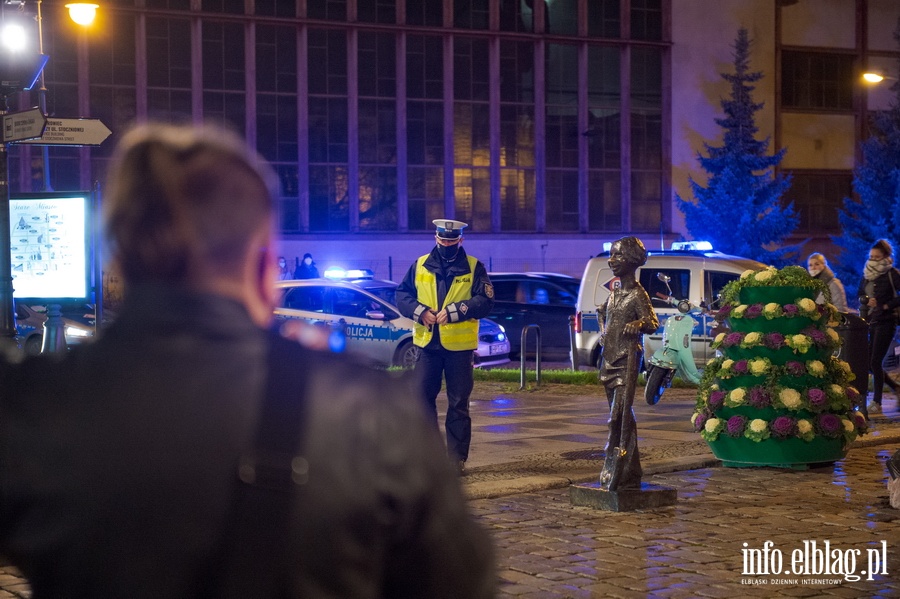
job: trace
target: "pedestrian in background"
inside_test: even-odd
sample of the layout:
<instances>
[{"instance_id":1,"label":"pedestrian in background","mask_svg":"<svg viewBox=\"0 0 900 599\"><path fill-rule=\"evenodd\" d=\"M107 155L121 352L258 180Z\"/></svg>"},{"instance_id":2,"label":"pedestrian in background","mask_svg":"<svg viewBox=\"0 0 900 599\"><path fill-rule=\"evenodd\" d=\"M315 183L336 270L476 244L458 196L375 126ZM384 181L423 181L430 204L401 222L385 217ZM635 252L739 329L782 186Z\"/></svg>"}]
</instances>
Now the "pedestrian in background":
<instances>
[{"instance_id":1,"label":"pedestrian in background","mask_svg":"<svg viewBox=\"0 0 900 599\"><path fill-rule=\"evenodd\" d=\"M275 176L271 168L238 138L217 129L148 125L126 134L113 159L104 206L106 235L126 283L126 302L119 316L100 339L60 357L41 355L15 365L0 362L0 550L29 578L35 599L69 597L152 599L240 597L491 597L496 581L487 537L470 518L456 477L411 385L388 373L370 370L337 355L314 352L271 331L276 265L274 256Z\"/></svg>"},{"instance_id":2,"label":"pedestrian in background","mask_svg":"<svg viewBox=\"0 0 900 599\"><path fill-rule=\"evenodd\" d=\"M279 256L277 261L278 267L278 272L276 276L276 280L282 281L283 280L290 280L293 278L292 273L287 265L286 260L284 256Z\"/></svg>"},{"instance_id":3,"label":"pedestrian in background","mask_svg":"<svg viewBox=\"0 0 900 599\"><path fill-rule=\"evenodd\" d=\"M886 383L900 399L900 387L884 374L882 364L894 335L898 322L894 309L900 306L900 299L897 295L897 289L900 289L900 271L893 267L892 247L886 239L877 240L870 250L858 291L860 307L860 316L868 322L869 367L873 378L872 397L867 406L867 414L882 413L882 403L883 387Z\"/></svg>"},{"instance_id":4,"label":"pedestrian in background","mask_svg":"<svg viewBox=\"0 0 900 599\"><path fill-rule=\"evenodd\" d=\"M807 259L807 268L809 273L812 277L821 281L827 285L831 296L831 302L839 312L848 312L848 306L844 286L831 269L824 255L820 253L812 253ZM820 297L817 301L824 301L824 298Z\"/></svg>"},{"instance_id":5,"label":"pedestrian in background","mask_svg":"<svg viewBox=\"0 0 900 599\"><path fill-rule=\"evenodd\" d=\"M471 418L469 412L469 398L474 385L474 351L478 344L479 319L488 316L493 306L494 291L483 264L462 249L464 222L448 219L434 220L436 244L430 253L422 256L411 266L396 292L397 305L401 313L415 322L414 344L422 349L415 370L421 379L425 401L431 419L437 425L436 399L446 377L448 405L445 421L447 452L460 474L464 474L471 438Z\"/></svg>"},{"instance_id":6,"label":"pedestrian in background","mask_svg":"<svg viewBox=\"0 0 900 599\"><path fill-rule=\"evenodd\" d=\"M297 266L294 273L294 279L310 279L319 277L319 273L311 254L309 253L305 253L301 262Z\"/></svg>"}]
</instances>

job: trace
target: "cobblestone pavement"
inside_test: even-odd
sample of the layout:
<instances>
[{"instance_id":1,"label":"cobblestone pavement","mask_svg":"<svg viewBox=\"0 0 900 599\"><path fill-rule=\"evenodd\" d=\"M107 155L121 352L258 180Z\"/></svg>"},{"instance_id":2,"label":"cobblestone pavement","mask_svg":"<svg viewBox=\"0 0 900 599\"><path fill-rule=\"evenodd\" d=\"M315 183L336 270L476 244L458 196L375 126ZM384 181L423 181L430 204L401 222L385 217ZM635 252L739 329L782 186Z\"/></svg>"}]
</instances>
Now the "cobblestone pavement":
<instances>
[{"instance_id":1,"label":"cobblestone pavement","mask_svg":"<svg viewBox=\"0 0 900 599\"><path fill-rule=\"evenodd\" d=\"M543 598L620 597L900 597L900 511L887 506L886 471L881 461L900 446L900 414L895 396L885 393L884 414L872 419L872 432L853 443L847 457L831 467L804 471L767 468L723 468L688 423L696 391L671 388L657 407L635 402L644 481L677 489L677 505L653 510L618 513L571 505L568 485L595 480L600 470L606 434L605 402L594 388L549 385L529 391L516 391L517 385L493 386L477 385L472 397L473 441L464 487L476 516L491 532L498 549L501 597ZM30 596L27 583L14 568L0 564L0 599ZM809 574L789 574L794 552L808 548L811 556L827 547L834 567L826 574L811 558L797 562L808 567ZM765 562L773 569L780 554L782 575L745 574L744 555L760 556L770 540ZM869 581L870 557L887 556Z\"/></svg>"},{"instance_id":2,"label":"cobblestone pavement","mask_svg":"<svg viewBox=\"0 0 900 599\"><path fill-rule=\"evenodd\" d=\"M767 597L900 597L900 511L888 507L883 461L894 447L857 447L833 467L801 471L766 468L708 468L653 475L644 481L677 489L677 505L645 511L618 513L571 505L567 488L471 501L471 505L481 522L488 527L498 548L502 597L538 598L639 597L683 598L748 596ZM745 564L745 554L759 556L770 540L767 557ZM814 550L825 551L830 569L822 567L822 553L813 561ZM805 547L811 557L803 558Z\"/></svg>"}]
</instances>

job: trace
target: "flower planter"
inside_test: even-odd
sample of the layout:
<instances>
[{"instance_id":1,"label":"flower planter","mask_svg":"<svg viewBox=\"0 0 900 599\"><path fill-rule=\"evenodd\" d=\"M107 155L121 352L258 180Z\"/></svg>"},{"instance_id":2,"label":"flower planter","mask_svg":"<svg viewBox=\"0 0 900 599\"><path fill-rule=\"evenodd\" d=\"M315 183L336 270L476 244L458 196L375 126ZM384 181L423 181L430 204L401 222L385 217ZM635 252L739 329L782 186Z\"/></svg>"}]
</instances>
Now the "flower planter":
<instances>
[{"instance_id":1,"label":"flower planter","mask_svg":"<svg viewBox=\"0 0 900 599\"><path fill-rule=\"evenodd\" d=\"M727 467L757 467L764 466L797 469L808 469L811 465L832 463L845 457L847 449L842 438L832 439L818 436L809 441L805 441L799 438L777 439L771 437L758 442L745 438L733 438L723 434L713 441L708 442L713 453Z\"/></svg>"},{"instance_id":2,"label":"flower planter","mask_svg":"<svg viewBox=\"0 0 900 599\"><path fill-rule=\"evenodd\" d=\"M794 353L794 350L789 347L782 347L778 349L772 349L762 346L747 349L735 346L723 348L722 353L733 360L748 360L752 358L768 358L774 364L778 366L783 366L792 360L796 360L804 362L808 360L821 360L828 357L832 353L825 350L815 349L811 349L804 354Z\"/></svg>"},{"instance_id":3,"label":"flower planter","mask_svg":"<svg viewBox=\"0 0 900 599\"><path fill-rule=\"evenodd\" d=\"M800 298L805 298L814 299L815 295L813 290L802 287L788 286L763 286L761 287L746 287L740 290L739 298L742 304L765 304L773 302L781 305L788 304L793 304Z\"/></svg>"},{"instance_id":4,"label":"flower planter","mask_svg":"<svg viewBox=\"0 0 900 599\"><path fill-rule=\"evenodd\" d=\"M759 316L755 318L729 318L729 325L732 330L742 332L748 332L757 331L762 333L775 332L779 332L785 335L796 334L813 325L814 321L808 317L798 316L767 319L763 316Z\"/></svg>"},{"instance_id":5,"label":"flower planter","mask_svg":"<svg viewBox=\"0 0 900 599\"><path fill-rule=\"evenodd\" d=\"M849 368L844 361L835 362L831 352L835 334L827 332L827 321L832 308L816 308L815 319L799 314L768 319L763 314L747 319L745 307L741 319L734 315L735 306L767 305L794 305L805 314L814 312L809 303L822 290L801 267L787 267L781 271L770 269L747 275L725 287L724 295L731 310L726 318L732 330L742 333L738 336L743 343L751 332L760 333L751 340L782 343L778 336L764 338L765 333L777 332L793 345L808 348L804 354L787 345L774 350L761 343L745 349L736 344L721 350L725 356L714 361L701 382L699 406L693 420L695 428L707 441L715 456L727 466L737 467L767 466L805 470L811 464L832 463L844 457L849 443L866 430L865 418L853 411L845 373ZM719 343L735 343L736 338L725 335ZM756 377L749 372L754 368L765 371ZM802 332L803 338L789 338ZM737 364L742 374L734 372ZM815 339L824 347L815 346ZM810 287L799 286L808 282Z\"/></svg>"}]
</instances>

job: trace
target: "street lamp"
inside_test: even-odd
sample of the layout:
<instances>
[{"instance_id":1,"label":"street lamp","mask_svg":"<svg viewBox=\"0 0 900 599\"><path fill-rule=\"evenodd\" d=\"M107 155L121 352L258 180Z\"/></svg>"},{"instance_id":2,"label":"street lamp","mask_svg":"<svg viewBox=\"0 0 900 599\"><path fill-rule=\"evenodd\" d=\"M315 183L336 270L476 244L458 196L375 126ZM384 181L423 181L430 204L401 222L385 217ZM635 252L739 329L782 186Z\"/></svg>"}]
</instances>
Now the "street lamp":
<instances>
[{"instance_id":1,"label":"street lamp","mask_svg":"<svg viewBox=\"0 0 900 599\"><path fill-rule=\"evenodd\" d=\"M862 75L863 80L869 83L879 83L885 79L884 75L876 72L867 72Z\"/></svg>"},{"instance_id":2,"label":"street lamp","mask_svg":"<svg viewBox=\"0 0 900 599\"><path fill-rule=\"evenodd\" d=\"M76 23L83 26L91 25L96 15L96 11L99 6L100 5L88 3L72 3L64 5L69 11L70 18Z\"/></svg>"},{"instance_id":3,"label":"street lamp","mask_svg":"<svg viewBox=\"0 0 900 599\"><path fill-rule=\"evenodd\" d=\"M96 11L99 5L87 3L72 3L64 5L68 10L70 18L79 25L86 26L92 23L96 15ZM43 191L53 191L50 180L49 147L45 145L42 148L42 183ZM42 0L36 0L36 18L38 29L39 52L43 54L43 35ZM40 76L40 87L38 91L39 106L43 114L47 117L47 91L43 71Z\"/></svg>"},{"instance_id":4,"label":"street lamp","mask_svg":"<svg viewBox=\"0 0 900 599\"><path fill-rule=\"evenodd\" d=\"M3 43L0 47L0 116L8 111L7 103L8 97L17 92L31 90L40 77L40 110L46 117L46 90L43 77L43 69L48 59L43 53L43 42L41 0L36 0L39 44L39 51L35 53ZM0 214L0 343L15 343L16 332L11 266L10 231L10 205L8 143L5 131L0 131ZM26 0L4 0L3 4L17 6L17 13L22 12ZM1 11L2 25L12 25L16 14L8 16L7 11ZM45 145L44 164L45 187L49 190L47 153ZM17 30L9 29L14 34L11 39L26 43L27 35L16 35ZM93 5L89 12L94 12L98 5ZM70 15L74 12L70 6Z\"/></svg>"}]
</instances>

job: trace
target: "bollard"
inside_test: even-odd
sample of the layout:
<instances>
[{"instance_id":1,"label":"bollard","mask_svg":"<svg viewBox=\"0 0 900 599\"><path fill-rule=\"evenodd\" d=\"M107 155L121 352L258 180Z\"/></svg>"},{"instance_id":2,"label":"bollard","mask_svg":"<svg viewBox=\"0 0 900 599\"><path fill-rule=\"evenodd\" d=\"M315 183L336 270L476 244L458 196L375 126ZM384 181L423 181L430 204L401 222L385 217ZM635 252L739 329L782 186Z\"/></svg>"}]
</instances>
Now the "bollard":
<instances>
[{"instance_id":1,"label":"bollard","mask_svg":"<svg viewBox=\"0 0 900 599\"><path fill-rule=\"evenodd\" d=\"M65 332L65 327L59 304L50 304L47 311L48 319L44 323L44 330L42 344L41 353L63 353L67 351Z\"/></svg>"},{"instance_id":2,"label":"bollard","mask_svg":"<svg viewBox=\"0 0 900 599\"><path fill-rule=\"evenodd\" d=\"M529 324L522 328L520 351L520 390L525 388L526 378L525 367L526 357L526 344L528 331L532 329L536 332L536 386L540 386L541 376L541 333L539 325L535 324Z\"/></svg>"},{"instance_id":3,"label":"bollard","mask_svg":"<svg viewBox=\"0 0 900 599\"><path fill-rule=\"evenodd\" d=\"M570 359L572 371L576 373L579 369L576 340L575 333L575 322L576 318L575 315L570 315L568 318L570 342Z\"/></svg>"}]
</instances>

